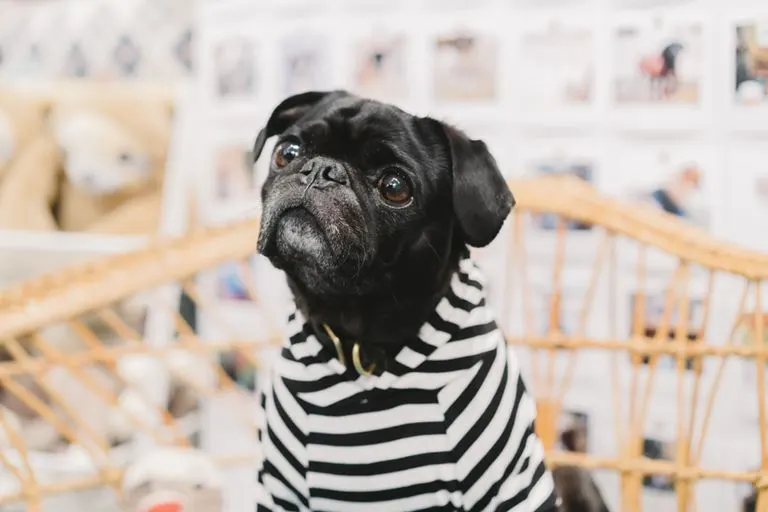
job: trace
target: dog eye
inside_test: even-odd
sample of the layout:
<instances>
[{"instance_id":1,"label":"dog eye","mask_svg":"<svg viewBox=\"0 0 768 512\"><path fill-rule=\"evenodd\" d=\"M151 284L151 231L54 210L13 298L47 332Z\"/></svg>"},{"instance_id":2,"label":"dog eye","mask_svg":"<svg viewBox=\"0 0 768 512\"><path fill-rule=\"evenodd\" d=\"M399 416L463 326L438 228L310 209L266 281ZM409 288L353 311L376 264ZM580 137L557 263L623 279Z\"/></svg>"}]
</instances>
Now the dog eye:
<instances>
[{"instance_id":1,"label":"dog eye","mask_svg":"<svg viewBox=\"0 0 768 512\"><path fill-rule=\"evenodd\" d=\"M286 141L281 143L276 147L273 160L274 164L277 168L283 168L300 155L301 147L297 143L290 141Z\"/></svg>"},{"instance_id":2,"label":"dog eye","mask_svg":"<svg viewBox=\"0 0 768 512\"><path fill-rule=\"evenodd\" d=\"M401 173L395 172L390 172L383 176L379 183L379 191L382 197L389 203L400 206L408 202L412 197L411 187L408 181Z\"/></svg>"}]
</instances>

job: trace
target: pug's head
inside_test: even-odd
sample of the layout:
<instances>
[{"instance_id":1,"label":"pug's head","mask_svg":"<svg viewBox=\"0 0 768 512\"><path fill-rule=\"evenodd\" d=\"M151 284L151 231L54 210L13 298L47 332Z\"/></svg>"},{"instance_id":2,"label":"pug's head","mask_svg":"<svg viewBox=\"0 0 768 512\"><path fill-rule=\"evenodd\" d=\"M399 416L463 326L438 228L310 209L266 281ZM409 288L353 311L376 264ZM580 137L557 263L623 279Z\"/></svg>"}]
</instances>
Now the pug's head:
<instances>
[{"instance_id":1,"label":"pug's head","mask_svg":"<svg viewBox=\"0 0 768 512\"><path fill-rule=\"evenodd\" d=\"M302 93L286 99L276 107L255 141L254 158L258 159L268 138L278 135L262 194L263 211L257 249L287 274L289 280L304 293L329 299L343 297L388 297L395 301L426 287L439 288L441 276L450 275L467 245L482 248L495 238L515 201L484 142L467 138L461 131L430 118L413 116L393 106L339 91Z\"/></svg>"}]
</instances>

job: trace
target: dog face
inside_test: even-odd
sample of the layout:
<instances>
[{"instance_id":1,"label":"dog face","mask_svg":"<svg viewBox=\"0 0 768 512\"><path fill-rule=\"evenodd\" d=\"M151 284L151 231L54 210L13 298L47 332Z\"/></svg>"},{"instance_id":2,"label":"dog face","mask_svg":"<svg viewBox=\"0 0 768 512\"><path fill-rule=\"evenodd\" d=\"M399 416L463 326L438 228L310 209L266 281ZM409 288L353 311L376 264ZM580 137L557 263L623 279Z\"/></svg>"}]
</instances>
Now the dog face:
<instances>
[{"instance_id":1,"label":"dog face","mask_svg":"<svg viewBox=\"0 0 768 512\"><path fill-rule=\"evenodd\" d=\"M493 241L515 201L484 142L471 140L462 133L433 119L413 116L391 105L357 97L342 91L305 93L287 98L276 108L255 142L254 159L258 159L267 138L279 134L271 159L269 173L262 190L263 213L257 249L296 282L316 294L332 296L364 295L381 291L402 275L428 275L443 267L451 253L468 244L479 248Z\"/></svg>"}]
</instances>

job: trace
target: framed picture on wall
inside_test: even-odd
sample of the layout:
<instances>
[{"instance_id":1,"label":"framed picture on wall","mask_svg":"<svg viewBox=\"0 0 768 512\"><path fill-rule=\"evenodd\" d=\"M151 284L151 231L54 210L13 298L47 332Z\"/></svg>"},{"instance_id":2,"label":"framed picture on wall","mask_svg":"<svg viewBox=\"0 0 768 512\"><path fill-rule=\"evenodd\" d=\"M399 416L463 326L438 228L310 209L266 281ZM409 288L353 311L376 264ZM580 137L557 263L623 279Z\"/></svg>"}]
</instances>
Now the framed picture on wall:
<instances>
[{"instance_id":1,"label":"framed picture on wall","mask_svg":"<svg viewBox=\"0 0 768 512\"><path fill-rule=\"evenodd\" d=\"M713 231L721 225L724 212L722 188L725 180L721 163L722 155L710 145L690 139L655 137L626 139L619 142L612 151L610 158L611 165L622 171L606 175L604 185L607 192L627 201L643 203L685 220L703 229Z\"/></svg>"},{"instance_id":2,"label":"framed picture on wall","mask_svg":"<svg viewBox=\"0 0 768 512\"><path fill-rule=\"evenodd\" d=\"M711 86L711 78L706 74L711 57L705 36L706 24L693 15L653 14L634 13L616 16L616 23L612 29L610 46L612 71L611 92L615 122L632 127L670 130L700 128L704 105Z\"/></svg>"},{"instance_id":3,"label":"framed picture on wall","mask_svg":"<svg viewBox=\"0 0 768 512\"><path fill-rule=\"evenodd\" d=\"M280 68L281 83L280 92L283 97L309 90L321 90L329 87L332 77L330 45L330 40L321 33L315 33L306 28L284 36L281 41L279 50L281 55L278 61Z\"/></svg>"},{"instance_id":4,"label":"framed picture on wall","mask_svg":"<svg viewBox=\"0 0 768 512\"><path fill-rule=\"evenodd\" d=\"M215 190L216 198L221 202L254 199L256 194L254 169L251 161L252 155L249 148L245 147L241 144L233 143L220 146L215 151Z\"/></svg>"},{"instance_id":5,"label":"framed picture on wall","mask_svg":"<svg viewBox=\"0 0 768 512\"><path fill-rule=\"evenodd\" d=\"M524 121L537 125L561 125L578 124L593 120L595 96L595 69L596 49L591 19L585 18L532 14L520 37L517 52L520 67L515 75L518 93L516 99L517 106L526 114L522 116Z\"/></svg>"},{"instance_id":6,"label":"framed picture on wall","mask_svg":"<svg viewBox=\"0 0 768 512\"><path fill-rule=\"evenodd\" d=\"M438 102L484 103L496 100L499 93L499 42L495 34L467 28L441 31L434 35L432 42L432 87L434 99Z\"/></svg>"},{"instance_id":7,"label":"framed picture on wall","mask_svg":"<svg viewBox=\"0 0 768 512\"><path fill-rule=\"evenodd\" d=\"M207 56L211 62L211 83L214 97L221 101L240 100L247 100L256 95L261 79L257 65L257 45L256 41L244 34L232 33L217 39L210 49Z\"/></svg>"},{"instance_id":8,"label":"framed picture on wall","mask_svg":"<svg viewBox=\"0 0 768 512\"><path fill-rule=\"evenodd\" d=\"M17 55L25 36L29 31L29 26L31 22L31 10L22 8L6 9L0 23L0 77L12 75Z\"/></svg>"},{"instance_id":9,"label":"framed picture on wall","mask_svg":"<svg viewBox=\"0 0 768 512\"><path fill-rule=\"evenodd\" d=\"M230 220L258 215L261 207L260 189L268 170L273 143L267 144L263 150L258 162L254 163L252 150L258 125L247 117L239 118L226 117L209 123L209 132L204 141L204 166L196 184L197 208L203 222L224 217Z\"/></svg>"},{"instance_id":10,"label":"framed picture on wall","mask_svg":"<svg viewBox=\"0 0 768 512\"><path fill-rule=\"evenodd\" d=\"M400 31L373 32L355 37L352 76L352 89L362 95L392 101L402 99L408 92L409 87L407 70L408 64L408 41L404 32Z\"/></svg>"},{"instance_id":11,"label":"framed picture on wall","mask_svg":"<svg viewBox=\"0 0 768 512\"><path fill-rule=\"evenodd\" d=\"M728 31L725 43L727 52L727 60L730 66L730 74L728 87L731 101L728 102L730 115L727 121L730 129L734 131L761 132L768 131L764 120L768 112L768 37L768 11L764 7L759 10L736 12L727 20Z\"/></svg>"},{"instance_id":12,"label":"framed picture on wall","mask_svg":"<svg viewBox=\"0 0 768 512\"><path fill-rule=\"evenodd\" d=\"M735 46L734 50L735 66L734 94L736 103L740 105L749 106L761 105L768 100L768 23L761 23L756 21L752 23L743 23L735 25Z\"/></svg>"}]
</instances>

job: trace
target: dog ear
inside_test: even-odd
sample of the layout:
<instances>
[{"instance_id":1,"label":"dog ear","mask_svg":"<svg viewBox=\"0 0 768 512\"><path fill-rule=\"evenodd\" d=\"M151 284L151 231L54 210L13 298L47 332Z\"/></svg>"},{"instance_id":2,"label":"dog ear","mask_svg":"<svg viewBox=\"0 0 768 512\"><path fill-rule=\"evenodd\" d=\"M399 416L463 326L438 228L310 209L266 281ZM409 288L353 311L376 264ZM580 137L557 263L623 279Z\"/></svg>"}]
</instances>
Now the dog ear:
<instances>
[{"instance_id":1,"label":"dog ear","mask_svg":"<svg viewBox=\"0 0 768 512\"><path fill-rule=\"evenodd\" d=\"M291 96L282 101L273 111L265 126L261 129L255 141L252 153L253 163L257 161L262 151L267 139L284 131L297 121L313 107L331 94L338 94L342 91L311 91Z\"/></svg>"},{"instance_id":2,"label":"dog ear","mask_svg":"<svg viewBox=\"0 0 768 512\"><path fill-rule=\"evenodd\" d=\"M515 204L515 200L505 181L494 158L483 141L470 139L463 133L455 128L433 120L438 124L447 141L450 151L453 183L452 189L454 213L466 243L474 247L483 247L491 243L498 233Z\"/></svg>"}]
</instances>

